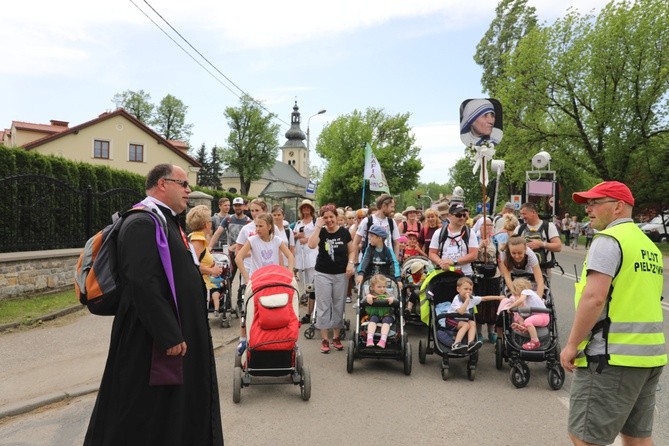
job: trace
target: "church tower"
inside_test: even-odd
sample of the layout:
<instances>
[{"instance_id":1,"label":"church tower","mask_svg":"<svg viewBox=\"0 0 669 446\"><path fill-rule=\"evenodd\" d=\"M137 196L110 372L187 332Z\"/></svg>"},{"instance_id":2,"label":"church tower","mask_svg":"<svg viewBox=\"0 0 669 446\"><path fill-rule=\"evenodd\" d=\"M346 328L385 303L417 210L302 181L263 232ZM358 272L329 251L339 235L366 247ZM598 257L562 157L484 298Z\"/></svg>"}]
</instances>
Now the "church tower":
<instances>
[{"instance_id":1,"label":"church tower","mask_svg":"<svg viewBox=\"0 0 669 446\"><path fill-rule=\"evenodd\" d=\"M289 165L293 166L302 177L309 179L309 158L308 149L304 143L306 136L300 127L301 119L301 115L296 100L291 117L291 128L284 134L288 141L281 147L282 153L282 162Z\"/></svg>"}]
</instances>

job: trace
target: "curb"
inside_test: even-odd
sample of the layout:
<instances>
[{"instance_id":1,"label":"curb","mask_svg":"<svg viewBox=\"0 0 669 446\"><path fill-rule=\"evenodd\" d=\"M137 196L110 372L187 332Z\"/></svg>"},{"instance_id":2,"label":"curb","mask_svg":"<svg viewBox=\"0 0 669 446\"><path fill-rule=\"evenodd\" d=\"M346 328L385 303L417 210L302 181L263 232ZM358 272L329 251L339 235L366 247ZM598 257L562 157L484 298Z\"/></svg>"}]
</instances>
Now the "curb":
<instances>
[{"instance_id":1,"label":"curb","mask_svg":"<svg viewBox=\"0 0 669 446\"><path fill-rule=\"evenodd\" d=\"M86 308L82 305L79 304L74 306L70 307L39 317L20 322L16 322L0 325L0 332L19 327L19 326L24 325L33 325L41 321L45 321L52 320L58 317L64 316Z\"/></svg>"},{"instance_id":2,"label":"curb","mask_svg":"<svg viewBox=\"0 0 669 446\"><path fill-rule=\"evenodd\" d=\"M56 392L46 395L38 397L25 401L13 404L0 409L0 420L9 417L25 414L33 411L42 407L50 405L70 399L94 393L98 391L99 385L90 385L74 387L68 390ZM230 345L238 340L238 336L233 337L213 346L214 353L225 345ZM70 307L69 311L58 315L63 315L73 312L71 308ZM76 306L74 310L84 308L81 306ZM0 326L1 331L3 326Z\"/></svg>"}]
</instances>

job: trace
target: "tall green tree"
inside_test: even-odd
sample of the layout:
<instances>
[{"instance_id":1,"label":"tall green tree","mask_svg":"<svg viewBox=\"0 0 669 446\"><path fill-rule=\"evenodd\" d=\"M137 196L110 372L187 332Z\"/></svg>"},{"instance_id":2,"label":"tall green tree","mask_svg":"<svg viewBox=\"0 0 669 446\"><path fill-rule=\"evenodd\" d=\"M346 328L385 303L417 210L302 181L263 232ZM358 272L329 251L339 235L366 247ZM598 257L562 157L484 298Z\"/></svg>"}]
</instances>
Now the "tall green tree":
<instances>
[{"instance_id":1,"label":"tall green tree","mask_svg":"<svg viewBox=\"0 0 669 446\"><path fill-rule=\"evenodd\" d=\"M477 45L474 61L484 69L481 80L482 88L492 96L497 96L497 82L505 76L505 59L516 47L519 41L531 30L537 26L536 8L527 5L527 0L501 0L496 7L496 15L485 34Z\"/></svg>"},{"instance_id":2,"label":"tall green tree","mask_svg":"<svg viewBox=\"0 0 669 446\"><path fill-rule=\"evenodd\" d=\"M208 166L208 175L209 183L211 188L217 190L221 188L221 174L222 168L219 154L220 150L217 146L213 146L210 153L210 158Z\"/></svg>"},{"instance_id":3,"label":"tall green tree","mask_svg":"<svg viewBox=\"0 0 669 446\"><path fill-rule=\"evenodd\" d=\"M653 175L655 182L668 180L669 174L665 166L648 166L647 159L661 160L667 144L669 104L669 17L664 0L611 1L597 16L571 12L550 26L533 28L519 43L506 60L503 77L497 82L498 97L505 106L505 137L497 153L507 161L507 174L519 182L532 154L546 149L553 158L552 167L557 171L563 198L578 188L588 187L600 180L619 180L628 183L634 192L647 197L649 201L661 201L663 197L653 190L641 191L640 175Z\"/></svg>"},{"instance_id":4,"label":"tall green tree","mask_svg":"<svg viewBox=\"0 0 669 446\"><path fill-rule=\"evenodd\" d=\"M208 167L209 161L207 157L207 152L205 143L202 143L199 149L193 154L191 154L202 166L197 176L197 184L201 186L207 186L209 180L208 175L209 171Z\"/></svg>"},{"instance_id":5,"label":"tall green tree","mask_svg":"<svg viewBox=\"0 0 669 446\"><path fill-rule=\"evenodd\" d=\"M137 118L138 120L147 125L152 125L154 105L150 101L152 96L142 90L136 91L126 90L122 92L115 94L112 101L116 106L117 108L122 107L129 113Z\"/></svg>"},{"instance_id":6,"label":"tall green tree","mask_svg":"<svg viewBox=\"0 0 669 446\"><path fill-rule=\"evenodd\" d=\"M221 160L232 170L236 171L240 177L240 191L242 195L247 195L252 181L259 179L262 173L273 165L278 154L278 135L280 126L273 123L273 115L265 113L258 103L248 96L242 96L239 107L226 107L225 114L230 132L227 141L227 147L221 150Z\"/></svg>"},{"instance_id":7,"label":"tall green tree","mask_svg":"<svg viewBox=\"0 0 669 446\"><path fill-rule=\"evenodd\" d=\"M326 126L320 134L315 150L327 163L317 191L317 199L321 202L334 202L338 204L355 206L361 200L364 165L364 150L366 143L370 144L388 182L391 193L397 195L404 191L414 189L418 182L418 175L423 166L419 158L420 148L415 145L415 138L408 123L409 113L390 116L381 109L369 108L363 113L355 109L350 115L341 116ZM367 202L371 202L371 194L367 193Z\"/></svg>"},{"instance_id":8,"label":"tall green tree","mask_svg":"<svg viewBox=\"0 0 669 446\"><path fill-rule=\"evenodd\" d=\"M151 123L156 131L168 140L175 140L187 142L192 134L193 124L186 124L186 115L188 108L181 100L168 93L161 101L156 110Z\"/></svg>"}]
</instances>

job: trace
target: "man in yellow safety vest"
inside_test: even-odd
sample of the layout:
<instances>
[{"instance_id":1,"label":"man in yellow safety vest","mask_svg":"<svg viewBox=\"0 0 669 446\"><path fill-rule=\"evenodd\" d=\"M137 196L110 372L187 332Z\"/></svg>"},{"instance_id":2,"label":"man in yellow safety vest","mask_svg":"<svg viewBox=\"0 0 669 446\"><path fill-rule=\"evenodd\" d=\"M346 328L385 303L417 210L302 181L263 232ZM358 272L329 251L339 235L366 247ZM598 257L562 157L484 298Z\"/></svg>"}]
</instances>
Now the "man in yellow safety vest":
<instances>
[{"instance_id":1,"label":"man in yellow safety vest","mask_svg":"<svg viewBox=\"0 0 669 446\"><path fill-rule=\"evenodd\" d=\"M576 312L567 343L561 353L561 364L567 371L574 372L571 394L568 426L570 438L575 445L593 445L612 444L619 432L625 445L652 445L652 432L656 390L660 375L667 361L661 301L663 282L663 260L659 249L648 239L631 219L634 197L626 185L616 181L608 181L596 185L588 191L573 193L575 203L584 204L593 228L599 231L595 236L584 263L581 279L577 282L575 296Z\"/></svg>"}]
</instances>

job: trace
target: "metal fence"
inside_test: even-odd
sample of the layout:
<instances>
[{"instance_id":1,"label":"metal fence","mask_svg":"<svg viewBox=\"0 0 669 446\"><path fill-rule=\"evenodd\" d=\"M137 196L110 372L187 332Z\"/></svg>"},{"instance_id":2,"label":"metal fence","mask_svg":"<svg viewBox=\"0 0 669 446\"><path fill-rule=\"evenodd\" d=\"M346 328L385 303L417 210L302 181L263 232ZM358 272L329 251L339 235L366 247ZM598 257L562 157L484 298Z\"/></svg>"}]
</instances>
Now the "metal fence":
<instances>
[{"instance_id":1,"label":"metal fence","mask_svg":"<svg viewBox=\"0 0 669 446\"><path fill-rule=\"evenodd\" d=\"M127 210L145 196L136 190L121 188L113 189L102 192L96 192L89 186L84 190L78 190L67 183L58 179L41 175L31 174L13 176L0 179L0 252L15 252L83 247L87 239L111 222L111 217L115 212Z\"/></svg>"}]
</instances>

